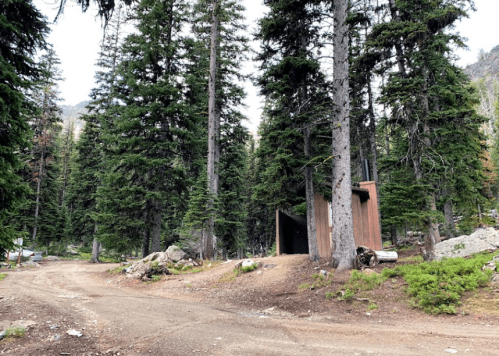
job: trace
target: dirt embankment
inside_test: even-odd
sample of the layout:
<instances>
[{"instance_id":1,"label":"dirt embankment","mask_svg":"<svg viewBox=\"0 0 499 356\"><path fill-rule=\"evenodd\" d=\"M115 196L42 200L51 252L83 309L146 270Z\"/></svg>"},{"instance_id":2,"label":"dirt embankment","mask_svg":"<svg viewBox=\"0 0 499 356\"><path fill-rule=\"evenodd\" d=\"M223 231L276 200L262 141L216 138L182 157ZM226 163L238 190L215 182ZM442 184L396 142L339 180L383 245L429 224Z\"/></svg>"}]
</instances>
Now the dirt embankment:
<instances>
[{"instance_id":1,"label":"dirt embankment","mask_svg":"<svg viewBox=\"0 0 499 356\"><path fill-rule=\"evenodd\" d=\"M159 282L141 282L119 274L108 273L118 264L95 265L80 261L65 261L43 262L41 267L12 272L0 284L0 320L16 321L25 320L34 321L23 338L0 341L0 352L9 355L190 355L194 354L221 355L241 355L250 353L264 355L329 355L333 353L345 355L442 355L447 348L475 355L494 355L499 346L498 334L499 316L477 312L452 316L429 316L408 306L402 279L390 279L377 290L366 292L365 297L369 302L358 300L347 302L338 300L335 293L348 278L349 274L334 274L327 260L311 263L304 254L260 259L263 267L252 272L236 275L233 271L236 261L211 266L205 262L203 272L192 274L167 275ZM317 284L312 276L331 271L326 283ZM413 252L401 252L401 260L410 262ZM72 328L84 334L80 338L66 334ZM491 292L484 298L494 304ZM378 309L367 309L374 302ZM335 296L327 300L325 293ZM379 272L384 265L376 267Z\"/></svg>"}]
</instances>

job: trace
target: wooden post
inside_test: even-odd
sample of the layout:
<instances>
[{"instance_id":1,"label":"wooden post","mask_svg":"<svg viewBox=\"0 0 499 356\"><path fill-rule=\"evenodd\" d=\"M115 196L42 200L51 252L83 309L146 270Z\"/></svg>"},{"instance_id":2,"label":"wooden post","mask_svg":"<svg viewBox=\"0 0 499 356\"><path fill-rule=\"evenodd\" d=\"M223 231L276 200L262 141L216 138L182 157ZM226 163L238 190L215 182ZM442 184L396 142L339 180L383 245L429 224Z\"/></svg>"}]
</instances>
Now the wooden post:
<instances>
[{"instance_id":1,"label":"wooden post","mask_svg":"<svg viewBox=\"0 0 499 356\"><path fill-rule=\"evenodd\" d=\"M276 210L276 255L281 255L280 236L279 216L279 210Z\"/></svg>"}]
</instances>

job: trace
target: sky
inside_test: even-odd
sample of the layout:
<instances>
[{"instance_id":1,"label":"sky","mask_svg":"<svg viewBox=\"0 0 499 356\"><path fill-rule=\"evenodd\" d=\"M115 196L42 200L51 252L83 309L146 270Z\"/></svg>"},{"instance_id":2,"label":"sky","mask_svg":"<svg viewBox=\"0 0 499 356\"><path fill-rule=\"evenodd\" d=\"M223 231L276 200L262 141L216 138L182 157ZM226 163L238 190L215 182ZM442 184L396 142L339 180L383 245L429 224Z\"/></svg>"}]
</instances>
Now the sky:
<instances>
[{"instance_id":1,"label":"sky","mask_svg":"<svg viewBox=\"0 0 499 356\"><path fill-rule=\"evenodd\" d=\"M52 31L47 41L52 44L61 61L61 68L65 79L59 86L64 105L75 105L83 101L89 100L89 92L95 85L94 74L97 69L95 65L102 36L102 22L96 15L96 9L95 5L85 13L81 13L81 8L71 0L67 0L64 13L56 23L51 25ZM458 50L456 53L459 58L458 65L463 66L476 62L478 54L481 49L487 52L499 44L497 16L499 12L499 0L474 0L478 11L470 13L470 17L459 22L456 26L456 31L467 39L468 50ZM259 122L263 104L262 98L258 97L258 89L248 81L245 86L247 97L245 101L247 108L242 111L250 119L246 125L251 131L256 131ZM263 0L241 0L246 8L247 23L251 31L256 28L256 21L264 15L266 8L263 4ZM34 0L33 2L51 22L55 17L59 0ZM245 73L252 74L256 72L255 64L249 63L244 68ZM258 50L258 43L252 43L253 48Z\"/></svg>"}]
</instances>

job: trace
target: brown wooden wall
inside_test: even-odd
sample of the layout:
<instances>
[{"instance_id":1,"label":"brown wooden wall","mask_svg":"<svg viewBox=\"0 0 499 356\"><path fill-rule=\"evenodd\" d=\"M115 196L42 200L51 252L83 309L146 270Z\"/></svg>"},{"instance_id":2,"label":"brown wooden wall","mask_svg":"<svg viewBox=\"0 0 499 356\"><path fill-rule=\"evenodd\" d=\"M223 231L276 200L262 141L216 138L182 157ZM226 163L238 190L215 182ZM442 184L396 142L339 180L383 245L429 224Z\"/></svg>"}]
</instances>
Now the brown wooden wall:
<instances>
[{"instance_id":1,"label":"brown wooden wall","mask_svg":"<svg viewBox=\"0 0 499 356\"><path fill-rule=\"evenodd\" d=\"M382 250L381 231L379 221L379 217L376 187L374 182L361 182L359 188L352 189L352 210L353 218L354 238L356 246L362 245L375 250ZM324 199L322 195L315 194L315 211L317 240L319 252L321 258L327 258L331 257L332 251L332 227L330 224L329 214L330 204ZM277 212L276 230L277 250L277 255L283 252L281 248L283 243L282 239L286 238L280 231L280 221L279 212Z\"/></svg>"},{"instance_id":2,"label":"brown wooden wall","mask_svg":"<svg viewBox=\"0 0 499 356\"><path fill-rule=\"evenodd\" d=\"M330 256L332 252L331 249L331 228L329 220L329 212L328 210L330 206L328 202L327 202L322 195L316 193L314 197L315 214L316 222L316 231L319 254L322 257Z\"/></svg>"},{"instance_id":3,"label":"brown wooden wall","mask_svg":"<svg viewBox=\"0 0 499 356\"><path fill-rule=\"evenodd\" d=\"M365 203L367 205L366 210L368 216L369 234L368 232L369 239L364 246L368 247L374 250L382 250L382 242L380 220L378 206L378 201L376 185L374 181L370 181L368 182L361 182L360 187L369 191L369 195L370 199Z\"/></svg>"}]
</instances>

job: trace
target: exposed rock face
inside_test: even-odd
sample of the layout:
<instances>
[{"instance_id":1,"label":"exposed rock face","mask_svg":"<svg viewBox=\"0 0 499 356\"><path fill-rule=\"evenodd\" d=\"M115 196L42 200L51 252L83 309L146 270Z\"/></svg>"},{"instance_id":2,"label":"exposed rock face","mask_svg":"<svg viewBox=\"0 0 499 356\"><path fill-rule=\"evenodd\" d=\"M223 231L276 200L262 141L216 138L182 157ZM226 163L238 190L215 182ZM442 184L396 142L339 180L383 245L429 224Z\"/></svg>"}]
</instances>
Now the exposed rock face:
<instances>
[{"instance_id":1,"label":"exposed rock face","mask_svg":"<svg viewBox=\"0 0 499 356\"><path fill-rule=\"evenodd\" d=\"M445 257L450 258L468 256L482 251L491 250L495 250L499 248L499 231L492 228L478 230L468 236L464 235L453 239L446 240L437 244L435 249L436 257L439 260Z\"/></svg>"},{"instance_id":2,"label":"exposed rock face","mask_svg":"<svg viewBox=\"0 0 499 356\"><path fill-rule=\"evenodd\" d=\"M480 54L479 60L475 63L468 66L464 69L465 73L469 76L472 81L483 78L488 77L492 79L499 79L499 46L497 46L488 53L484 53Z\"/></svg>"}]
</instances>

